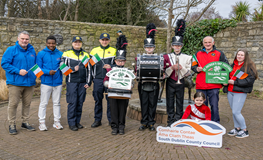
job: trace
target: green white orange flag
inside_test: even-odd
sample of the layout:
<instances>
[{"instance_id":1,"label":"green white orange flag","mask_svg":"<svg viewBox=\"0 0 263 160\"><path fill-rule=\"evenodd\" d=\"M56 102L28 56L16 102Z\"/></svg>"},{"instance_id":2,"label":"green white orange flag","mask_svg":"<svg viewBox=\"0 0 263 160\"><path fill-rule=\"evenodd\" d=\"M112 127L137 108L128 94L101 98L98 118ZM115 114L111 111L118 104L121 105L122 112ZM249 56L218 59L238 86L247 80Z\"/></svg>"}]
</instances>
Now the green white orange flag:
<instances>
[{"instance_id":1,"label":"green white orange flag","mask_svg":"<svg viewBox=\"0 0 263 160\"><path fill-rule=\"evenodd\" d=\"M199 62L198 61L196 56L194 54L193 57L192 66L198 65Z\"/></svg>"},{"instance_id":2,"label":"green white orange flag","mask_svg":"<svg viewBox=\"0 0 263 160\"><path fill-rule=\"evenodd\" d=\"M87 67L88 66L89 58L85 55L81 62L82 62L85 67Z\"/></svg>"},{"instance_id":3,"label":"green white orange flag","mask_svg":"<svg viewBox=\"0 0 263 160\"><path fill-rule=\"evenodd\" d=\"M93 66L98 62L101 60L98 54L96 52L96 54L92 56L92 57L89 61L92 66Z\"/></svg>"},{"instance_id":4,"label":"green white orange flag","mask_svg":"<svg viewBox=\"0 0 263 160\"><path fill-rule=\"evenodd\" d=\"M248 75L248 74L240 70L236 70L235 74L233 76L238 78L241 79L245 79Z\"/></svg>"},{"instance_id":5,"label":"green white orange flag","mask_svg":"<svg viewBox=\"0 0 263 160\"><path fill-rule=\"evenodd\" d=\"M43 72L37 64L35 64L30 70L35 74L37 78L38 78L44 74Z\"/></svg>"},{"instance_id":6,"label":"green white orange flag","mask_svg":"<svg viewBox=\"0 0 263 160\"><path fill-rule=\"evenodd\" d=\"M67 76L67 75L71 73L72 71L64 62L59 68L62 72L63 74Z\"/></svg>"}]
</instances>

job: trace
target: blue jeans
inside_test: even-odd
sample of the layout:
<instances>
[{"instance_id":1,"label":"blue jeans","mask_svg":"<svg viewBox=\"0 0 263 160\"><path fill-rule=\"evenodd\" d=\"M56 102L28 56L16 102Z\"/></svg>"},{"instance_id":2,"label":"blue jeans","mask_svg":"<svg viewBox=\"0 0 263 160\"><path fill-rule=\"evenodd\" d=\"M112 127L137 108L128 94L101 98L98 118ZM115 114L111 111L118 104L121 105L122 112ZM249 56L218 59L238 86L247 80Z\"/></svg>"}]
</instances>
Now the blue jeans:
<instances>
[{"instance_id":1,"label":"blue jeans","mask_svg":"<svg viewBox=\"0 0 263 160\"><path fill-rule=\"evenodd\" d=\"M216 89L212 89L204 90L197 89L196 92L203 92L205 94L206 100L205 102L204 102L207 107L208 105L208 100L211 107L211 120L218 123L220 122L219 111L218 107L219 95L219 90L217 87Z\"/></svg>"},{"instance_id":2,"label":"blue jeans","mask_svg":"<svg viewBox=\"0 0 263 160\"><path fill-rule=\"evenodd\" d=\"M241 111L244 105L247 95L247 93L238 93L228 92L227 96L230 106L232 110L234 125L235 129L236 128L246 129L246 125L245 120L241 113Z\"/></svg>"}]
</instances>

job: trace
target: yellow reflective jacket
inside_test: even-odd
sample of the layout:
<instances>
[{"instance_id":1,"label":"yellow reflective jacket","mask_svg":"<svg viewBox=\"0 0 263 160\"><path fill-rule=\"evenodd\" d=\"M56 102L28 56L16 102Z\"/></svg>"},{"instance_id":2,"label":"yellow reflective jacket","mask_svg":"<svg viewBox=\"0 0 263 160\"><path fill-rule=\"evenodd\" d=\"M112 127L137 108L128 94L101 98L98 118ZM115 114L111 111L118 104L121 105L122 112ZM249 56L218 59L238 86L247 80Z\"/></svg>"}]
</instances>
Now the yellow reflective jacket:
<instances>
[{"instance_id":1,"label":"yellow reflective jacket","mask_svg":"<svg viewBox=\"0 0 263 160\"><path fill-rule=\"evenodd\" d=\"M93 73L92 71L93 78L98 79L104 79L105 76L107 72L105 68L103 68L104 64L110 64L110 65L114 64L114 59L116 55L116 49L108 45L107 47L98 46L98 47L92 49L92 51L90 53L91 56L95 55L96 53L100 56L101 60L102 61L97 62L93 67Z\"/></svg>"},{"instance_id":2,"label":"yellow reflective jacket","mask_svg":"<svg viewBox=\"0 0 263 160\"><path fill-rule=\"evenodd\" d=\"M72 49L66 51L64 51L62 56L62 60L67 66L71 68L73 72L72 72L67 76L66 77L66 82L79 83L84 83L86 82L90 87L92 80L91 72L92 68L89 62L87 68L85 68L84 64L81 62L85 55L89 58L90 58L89 54L86 51L82 50L81 50L79 54L77 53ZM79 70L77 71L75 71L74 67L76 66L79 65Z\"/></svg>"}]
</instances>

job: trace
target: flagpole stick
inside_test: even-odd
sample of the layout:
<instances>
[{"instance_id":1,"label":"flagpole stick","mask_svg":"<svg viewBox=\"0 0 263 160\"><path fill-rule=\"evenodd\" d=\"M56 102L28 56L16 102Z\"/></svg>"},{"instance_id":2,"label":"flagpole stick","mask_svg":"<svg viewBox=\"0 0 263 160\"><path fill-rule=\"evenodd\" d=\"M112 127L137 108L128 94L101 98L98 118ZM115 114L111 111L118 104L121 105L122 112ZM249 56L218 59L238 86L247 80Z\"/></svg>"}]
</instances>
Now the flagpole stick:
<instances>
[{"instance_id":1,"label":"flagpole stick","mask_svg":"<svg viewBox=\"0 0 263 160\"><path fill-rule=\"evenodd\" d=\"M59 67L54 71L56 71L61 67Z\"/></svg>"},{"instance_id":2,"label":"flagpole stick","mask_svg":"<svg viewBox=\"0 0 263 160\"><path fill-rule=\"evenodd\" d=\"M35 65L34 66L30 68L27 72L29 72Z\"/></svg>"}]
</instances>

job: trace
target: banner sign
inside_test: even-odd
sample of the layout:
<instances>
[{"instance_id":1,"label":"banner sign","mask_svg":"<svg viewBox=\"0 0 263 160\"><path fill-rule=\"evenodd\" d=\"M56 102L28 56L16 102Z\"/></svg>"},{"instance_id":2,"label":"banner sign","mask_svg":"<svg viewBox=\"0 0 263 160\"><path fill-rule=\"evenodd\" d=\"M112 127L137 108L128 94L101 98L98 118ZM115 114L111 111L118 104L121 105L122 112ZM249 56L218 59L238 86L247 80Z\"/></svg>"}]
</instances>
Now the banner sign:
<instances>
[{"instance_id":1,"label":"banner sign","mask_svg":"<svg viewBox=\"0 0 263 160\"><path fill-rule=\"evenodd\" d=\"M183 119L185 120L181 120L177 121L170 126L172 127L163 127L161 126L157 127L157 133L156 138L158 142L177 144L186 145L190 145L202 147L202 146L207 147L221 148L222 146L222 138L226 131L224 127L218 123L213 121L199 121L188 119Z\"/></svg>"},{"instance_id":2,"label":"banner sign","mask_svg":"<svg viewBox=\"0 0 263 160\"><path fill-rule=\"evenodd\" d=\"M131 90L132 83L132 79L136 78L135 77L135 76L132 71L131 71L126 68L120 68L114 67L113 69L106 74L109 78L109 83L108 87L110 88L121 89L127 90Z\"/></svg>"},{"instance_id":3,"label":"banner sign","mask_svg":"<svg viewBox=\"0 0 263 160\"><path fill-rule=\"evenodd\" d=\"M207 65L203 67L203 71L206 72L206 83L212 83L223 84L227 84L229 79L229 73L233 70L231 66L224 62L216 61L217 62L212 62L207 64ZM223 68L226 71L222 71ZM209 70L212 68L212 69L210 72Z\"/></svg>"}]
</instances>

